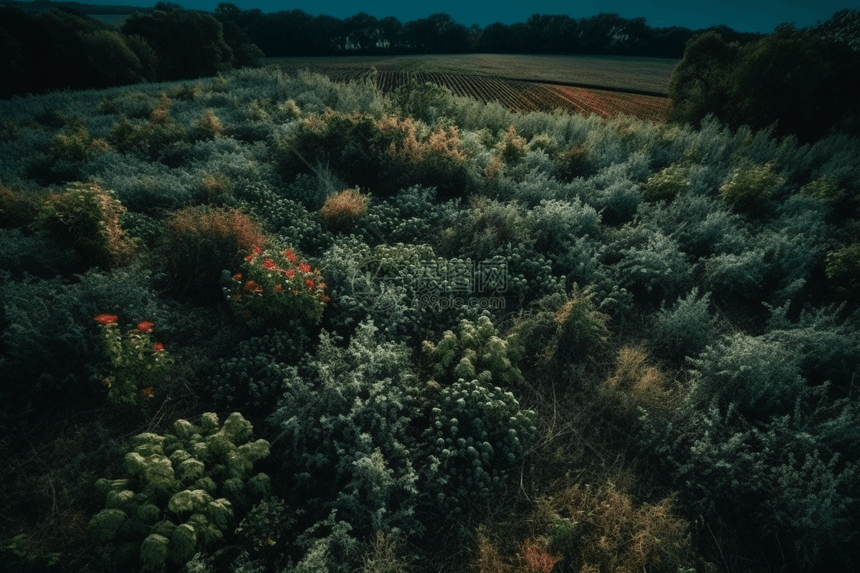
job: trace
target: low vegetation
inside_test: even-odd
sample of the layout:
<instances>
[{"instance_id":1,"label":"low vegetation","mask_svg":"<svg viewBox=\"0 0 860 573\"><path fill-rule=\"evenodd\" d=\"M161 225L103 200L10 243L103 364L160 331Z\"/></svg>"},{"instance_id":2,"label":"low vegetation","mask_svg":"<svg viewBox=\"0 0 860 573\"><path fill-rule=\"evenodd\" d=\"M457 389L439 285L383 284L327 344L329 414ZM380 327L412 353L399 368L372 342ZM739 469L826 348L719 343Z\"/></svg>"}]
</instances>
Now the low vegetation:
<instances>
[{"instance_id":1,"label":"low vegetation","mask_svg":"<svg viewBox=\"0 0 860 573\"><path fill-rule=\"evenodd\" d=\"M624 117L515 111L454 96L438 86L411 82L386 95L369 79L342 85L305 71L292 77L270 67L194 81L43 95L0 103L7 126L0 144L0 425L6 470L0 474L0 561L15 571L312 572L572 572L595 571L846 571L858 563L860 307L857 232L860 213L860 143L841 133L806 144L747 127L733 129L707 115L696 128Z\"/></svg>"}]
</instances>

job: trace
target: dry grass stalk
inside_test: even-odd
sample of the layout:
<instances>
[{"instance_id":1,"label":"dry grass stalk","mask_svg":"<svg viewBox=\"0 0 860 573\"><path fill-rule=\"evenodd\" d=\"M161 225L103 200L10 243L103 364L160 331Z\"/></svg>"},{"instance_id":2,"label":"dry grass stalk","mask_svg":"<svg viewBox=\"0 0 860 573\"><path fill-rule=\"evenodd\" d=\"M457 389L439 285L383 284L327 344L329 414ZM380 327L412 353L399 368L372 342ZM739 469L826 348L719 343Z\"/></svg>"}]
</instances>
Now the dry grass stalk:
<instances>
[{"instance_id":1,"label":"dry grass stalk","mask_svg":"<svg viewBox=\"0 0 860 573\"><path fill-rule=\"evenodd\" d=\"M648 364L648 356L642 349L629 346L622 348L619 352L614 373L603 383L601 389L604 393L617 397L625 409L630 410L641 407L649 411L670 411L675 409L680 401L680 393L672 390L676 384L657 368Z\"/></svg>"}]
</instances>

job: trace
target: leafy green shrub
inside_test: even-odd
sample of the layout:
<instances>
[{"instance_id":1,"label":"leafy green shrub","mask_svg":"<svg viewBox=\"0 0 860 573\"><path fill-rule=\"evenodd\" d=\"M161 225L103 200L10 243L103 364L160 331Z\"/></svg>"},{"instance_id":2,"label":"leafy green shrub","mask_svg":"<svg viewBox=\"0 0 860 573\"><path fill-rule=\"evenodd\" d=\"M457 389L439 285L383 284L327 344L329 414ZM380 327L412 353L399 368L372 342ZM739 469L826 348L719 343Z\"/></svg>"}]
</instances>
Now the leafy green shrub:
<instances>
[{"instance_id":1,"label":"leafy green shrub","mask_svg":"<svg viewBox=\"0 0 860 573\"><path fill-rule=\"evenodd\" d=\"M685 168L677 164L668 167L649 177L644 187L644 200L649 201L666 200L670 202L676 197L686 191L689 184L686 179Z\"/></svg>"},{"instance_id":2,"label":"leafy green shrub","mask_svg":"<svg viewBox=\"0 0 860 573\"><path fill-rule=\"evenodd\" d=\"M790 559L813 568L822 561L847 566L857 554L851 543L857 532L855 515L860 503L856 493L860 479L858 453L850 443L858 437L857 426L860 412L845 399L828 401L826 387L819 387L796 402L793 413L754 423L746 419L735 406L681 407L671 419L643 416L642 446L666 472L680 492L680 500L689 515L714 521L777 551L794 551ZM795 543L776 546L774 536L793 539Z\"/></svg>"},{"instance_id":3,"label":"leafy green shrub","mask_svg":"<svg viewBox=\"0 0 860 573\"><path fill-rule=\"evenodd\" d=\"M432 412L431 427L426 433L426 439L431 446L430 455L435 480L426 485L428 493L435 494L435 504L449 519L461 513L467 504L485 499L502 484L507 472L523 455L537 437L536 414L530 410L522 410L513 394L498 387L490 387L476 380L467 381L461 378L450 386L443 388Z\"/></svg>"},{"instance_id":4,"label":"leafy green shrub","mask_svg":"<svg viewBox=\"0 0 860 573\"><path fill-rule=\"evenodd\" d=\"M551 200L544 200L528 214L531 221L531 233L535 240L535 251L551 254L564 250L571 241L583 236L596 237L599 233L601 218L594 208L584 204L577 198L573 201Z\"/></svg>"},{"instance_id":5,"label":"leafy green shrub","mask_svg":"<svg viewBox=\"0 0 860 573\"><path fill-rule=\"evenodd\" d=\"M275 399L279 397L283 389L283 381L287 374L287 364L299 364L305 356L306 349L310 344L310 340L304 332L298 329L292 329L287 331L275 331L240 342L236 353L228 358L219 358L216 373L209 379L209 386L216 401L234 407L252 406L256 408L263 408Z\"/></svg>"},{"instance_id":6,"label":"leafy green shrub","mask_svg":"<svg viewBox=\"0 0 860 573\"><path fill-rule=\"evenodd\" d=\"M83 126L78 126L73 130L69 130L65 133L58 134L55 138L54 143L51 149L52 154L58 159L64 159L72 161L86 161L91 158L94 150L91 143L91 139L88 130Z\"/></svg>"},{"instance_id":7,"label":"leafy green shrub","mask_svg":"<svg viewBox=\"0 0 860 573\"><path fill-rule=\"evenodd\" d=\"M852 293L856 293L860 288L860 243L855 243L837 248L826 255L826 270L827 278L834 282L837 286L847 292Z\"/></svg>"},{"instance_id":8,"label":"leafy green shrub","mask_svg":"<svg viewBox=\"0 0 860 573\"><path fill-rule=\"evenodd\" d=\"M111 191L103 189L95 183L74 183L67 186L63 193L49 195L46 199L39 217L40 224L58 244L73 246L81 264L85 269L94 266L99 266L105 269L126 264L132 256L133 246L125 240L120 224L125 209Z\"/></svg>"},{"instance_id":9,"label":"leafy green shrub","mask_svg":"<svg viewBox=\"0 0 860 573\"><path fill-rule=\"evenodd\" d=\"M691 392L691 398L700 404L708 404L714 401L724 410L731 402L742 415L752 418L789 413L796 401L806 393L807 388L805 380L800 376L799 365L802 356L779 343L741 334L726 337L719 345L707 348L693 363L699 375Z\"/></svg>"},{"instance_id":10,"label":"leafy green shrub","mask_svg":"<svg viewBox=\"0 0 860 573\"><path fill-rule=\"evenodd\" d=\"M795 320L788 318L789 303L779 308L771 308L771 316L768 321L767 332L763 335L765 339L778 342L800 357L800 370L805 379L814 384L832 383L843 392L850 387L851 382L860 367L860 316L857 311L844 317L846 304L828 306L820 309L804 308Z\"/></svg>"},{"instance_id":11,"label":"leafy green shrub","mask_svg":"<svg viewBox=\"0 0 860 573\"><path fill-rule=\"evenodd\" d=\"M400 114L420 120L429 125L434 124L437 119L444 117L452 117L457 104L449 88L428 82L422 84L417 81L415 77L410 77L409 82L398 87L390 96L393 106Z\"/></svg>"},{"instance_id":12,"label":"leafy green shrub","mask_svg":"<svg viewBox=\"0 0 860 573\"><path fill-rule=\"evenodd\" d=\"M744 158L719 189L720 194L724 202L732 206L735 210L743 212L754 212L762 207L768 198L772 195L773 191L782 181L778 175L773 172L774 164L770 163L760 166L753 165Z\"/></svg>"},{"instance_id":13,"label":"leafy green shrub","mask_svg":"<svg viewBox=\"0 0 860 573\"><path fill-rule=\"evenodd\" d=\"M276 161L279 172L285 181L291 180L299 173L307 173L310 165L318 163L328 164L333 173L349 186L355 186L370 192L378 191L380 184L379 174L382 166L383 151L393 139L383 136L373 118L367 115L338 113L328 110L323 114L313 114L296 124L287 136L280 138L277 143Z\"/></svg>"},{"instance_id":14,"label":"leafy green shrub","mask_svg":"<svg viewBox=\"0 0 860 573\"><path fill-rule=\"evenodd\" d=\"M265 247L269 240L254 219L236 209L201 206L182 209L171 214L166 221L166 232L162 243L157 250L161 266L167 274L168 286L179 298L186 298L201 304L211 304L223 300L221 289L222 270L235 270L241 265L243 256L250 254L255 247Z\"/></svg>"},{"instance_id":15,"label":"leafy green shrub","mask_svg":"<svg viewBox=\"0 0 860 573\"><path fill-rule=\"evenodd\" d=\"M320 321L326 304L330 298L324 293L327 287L319 270L300 260L293 250L272 248L264 250L257 245L245 259L240 272L233 276L230 285L225 287L224 291L240 319L257 329L265 325L279 327L292 326L293 321L309 327Z\"/></svg>"},{"instance_id":16,"label":"leafy green shrub","mask_svg":"<svg viewBox=\"0 0 860 573\"><path fill-rule=\"evenodd\" d=\"M250 547L252 556L264 559L268 570L278 570L285 566L288 559L285 549L291 545L294 539L294 535L291 530L296 522L295 516L303 510L291 511L282 499L271 497L266 497L253 507L235 530L236 535L245 547Z\"/></svg>"},{"instance_id":17,"label":"leafy green shrub","mask_svg":"<svg viewBox=\"0 0 860 573\"><path fill-rule=\"evenodd\" d=\"M269 234L277 237L281 243L291 245L310 256L318 256L333 243L334 235L323 228L321 218L315 213L311 213L300 201L284 198L264 184L252 184L241 189L237 189L236 196L249 204L249 209L256 219L262 223Z\"/></svg>"},{"instance_id":18,"label":"leafy green shrub","mask_svg":"<svg viewBox=\"0 0 860 573\"><path fill-rule=\"evenodd\" d=\"M159 435L150 433L141 434L132 439L132 450L125 457L126 472L130 477L116 480L100 479L95 485L106 497L106 508L94 516L90 523L91 530L99 540L115 542L119 561L126 562L138 559L143 570L159 569L168 561L183 565L201 549L221 540L233 515L233 506L249 507L254 499L259 500L269 492L269 478L264 474L251 475L254 462L269 455L269 444L264 439L251 442L252 426L238 413L231 414L221 428L216 413L205 413L199 426L180 419L173 424L174 434Z\"/></svg>"},{"instance_id":19,"label":"leafy green shrub","mask_svg":"<svg viewBox=\"0 0 860 573\"><path fill-rule=\"evenodd\" d=\"M460 321L458 335L448 329L437 344L425 340L421 348L436 361L434 370L438 378L448 385L459 378L476 379L485 386L498 385L509 387L524 380L522 374L515 364L522 356L522 349L516 335L510 335L504 339L500 338L492 322L489 311L485 311L474 321L464 319Z\"/></svg>"},{"instance_id":20,"label":"leafy green shrub","mask_svg":"<svg viewBox=\"0 0 860 573\"><path fill-rule=\"evenodd\" d=\"M511 334L517 334L517 339L524 349L524 356L534 360L545 366L569 362L578 363L582 362L596 351L600 345L606 342L608 333L606 324L610 318L596 309L593 300L594 294L591 288L580 289L575 284L570 294L566 296L560 293L549 295L532 304L535 308L519 318L511 329Z\"/></svg>"},{"instance_id":21,"label":"leafy green shrub","mask_svg":"<svg viewBox=\"0 0 860 573\"><path fill-rule=\"evenodd\" d=\"M616 240L605 249L603 255L607 264L611 264L613 273L617 278L619 284L631 292L641 302L648 302L656 306L668 299L673 298L686 289L692 278L692 268L674 240L660 233L641 227L625 227L618 234Z\"/></svg>"},{"instance_id":22,"label":"leafy green shrub","mask_svg":"<svg viewBox=\"0 0 860 573\"><path fill-rule=\"evenodd\" d=\"M285 380L285 392L270 421L281 432L272 444L286 471L295 474L295 493L307 501L306 506L312 520L321 519L333 511L363 535L396 527L408 534L419 533L423 528L415 515L420 488L416 455L420 447L418 437L426 421L422 416L424 401L417 381L409 366L409 351L405 345L379 341L373 322L361 322L346 348L337 348L335 336L322 332L316 356L310 363L312 374L308 379L302 378L293 366Z\"/></svg>"},{"instance_id":23,"label":"leafy green shrub","mask_svg":"<svg viewBox=\"0 0 860 573\"><path fill-rule=\"evenodd\" d=\"M699 288L695 287L685 298L679 297L671 309L663 306L654 319L651 342L660 353L669 358L681 362L686 356L695 357L713 342L716 334L713 321L708 310L710 293L705 293L702 297L698 297Z\"/></svg>"}]
</instances>

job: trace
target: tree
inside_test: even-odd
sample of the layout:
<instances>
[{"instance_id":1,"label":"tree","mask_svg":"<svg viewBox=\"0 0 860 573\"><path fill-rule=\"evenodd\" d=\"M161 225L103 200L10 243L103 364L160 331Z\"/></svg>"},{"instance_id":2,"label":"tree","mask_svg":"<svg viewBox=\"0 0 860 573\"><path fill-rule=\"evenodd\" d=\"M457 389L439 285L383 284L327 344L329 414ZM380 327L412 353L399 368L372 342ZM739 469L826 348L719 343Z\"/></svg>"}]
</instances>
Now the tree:
<instances>
[{"instance_id":1,"label":"tree","mask_svg":"<svg viewBox=\"0 0 860 573\"><path fill-rule=\"evenodd\" d=\"M684 56L673 72L669 87L669 94L673 104L672 120L697 124L709 113L715 113L724 121L733 116L729 99L732 71L739 59L741 49L738 45L725 43L720 35L714 32L707 32L689 42L684 52Z\"/></svg>"},{"instance_id":2,"label":"tree","mask_svg":"<svg viewBox=\"0 0 860 573\"><path fill-rule=\"evenodd\" d=\"M127 36L134 34L145 38L158 53L159 60L168 80L185 79L214 75L219 71L229 69L233 54L231 49L224 41L221 24L210 14L173 9L167 10L156 10L147 13L135 12L122 24L121 31Z\"/></svg>"}]
</instances>

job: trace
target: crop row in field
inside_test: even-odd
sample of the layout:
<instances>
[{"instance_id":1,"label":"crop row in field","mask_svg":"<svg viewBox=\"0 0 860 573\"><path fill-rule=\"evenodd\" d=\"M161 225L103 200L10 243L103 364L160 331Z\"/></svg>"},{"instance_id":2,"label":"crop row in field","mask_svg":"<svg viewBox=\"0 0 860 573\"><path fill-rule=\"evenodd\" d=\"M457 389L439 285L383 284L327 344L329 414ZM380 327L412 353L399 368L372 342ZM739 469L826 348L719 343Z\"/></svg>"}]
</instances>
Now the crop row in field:
<instances>
[{"instance_id":1,"label":"crop row in field","mask_svg":"<svg viewBox=\"0 0 860 573\"><path fill-rule=\"evenodd\" d=\"M603 118L624 114L654 121L665 121L670 107L670 99L660 97L528 82L487 76L452 74L432 72L419 72L412 74L402 71L378 71L375 84L386 94L409 82L410 77L414 76L419 83L429 82L446 87L456 96L472 98L483 103L495 101L508 109L520 112L544 111L550 112L560 108L565 111L587 115L596 114ZM311 70L327 76L333 81L343 83L364 78L368 73L367 68L358 67L325 66Z\"/></svg>"}]
</instances>

